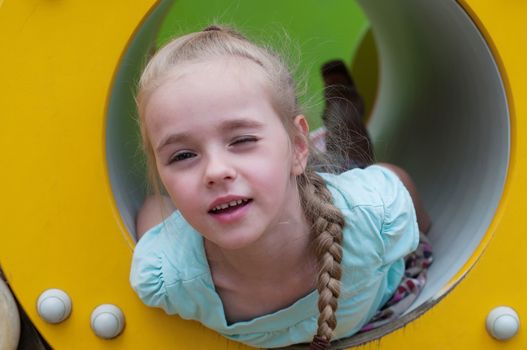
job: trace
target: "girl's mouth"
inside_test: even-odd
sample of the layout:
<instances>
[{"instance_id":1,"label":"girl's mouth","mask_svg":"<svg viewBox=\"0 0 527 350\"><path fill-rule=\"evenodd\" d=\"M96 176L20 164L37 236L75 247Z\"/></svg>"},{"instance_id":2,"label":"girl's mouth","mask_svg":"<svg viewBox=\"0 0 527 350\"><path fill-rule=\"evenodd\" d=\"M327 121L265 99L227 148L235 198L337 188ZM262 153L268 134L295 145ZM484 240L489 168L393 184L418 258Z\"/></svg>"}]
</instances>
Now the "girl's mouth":
<instances>
[{"instance_id":1,"label":"girl's mouth","mask_svg":"<svg viewBox=\"0 0 527 350\"><path fill-rule=\"evenodd\" d=\"M210 214L216 215L221 214L226 214L234 212L240 208L244 207L252 201L252 199L237 199L239 200L234 200L229 202L218 205L207 212Z\"/></svg>"}]
</instances>

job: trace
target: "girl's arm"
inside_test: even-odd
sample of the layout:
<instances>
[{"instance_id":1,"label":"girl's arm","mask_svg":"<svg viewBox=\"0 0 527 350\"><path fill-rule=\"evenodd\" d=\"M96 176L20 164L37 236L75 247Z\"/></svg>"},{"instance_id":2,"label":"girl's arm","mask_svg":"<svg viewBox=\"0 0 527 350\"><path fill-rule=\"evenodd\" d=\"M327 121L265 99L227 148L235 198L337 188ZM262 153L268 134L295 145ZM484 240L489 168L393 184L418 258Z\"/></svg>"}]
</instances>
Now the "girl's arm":
<instances>
[{"instance_id":1,"label":"girl's arm","mask_svg":"<svg viewBox=\"0 0 527 350\"><path fill-rule=\"evenodd\" d=\"M147 197L141 208L140 208L136 218L136 227L137 241L143 236L146 231L160 223L176 209L169 197L161 195L153 195Z\"/></svg>"}]
</instances>

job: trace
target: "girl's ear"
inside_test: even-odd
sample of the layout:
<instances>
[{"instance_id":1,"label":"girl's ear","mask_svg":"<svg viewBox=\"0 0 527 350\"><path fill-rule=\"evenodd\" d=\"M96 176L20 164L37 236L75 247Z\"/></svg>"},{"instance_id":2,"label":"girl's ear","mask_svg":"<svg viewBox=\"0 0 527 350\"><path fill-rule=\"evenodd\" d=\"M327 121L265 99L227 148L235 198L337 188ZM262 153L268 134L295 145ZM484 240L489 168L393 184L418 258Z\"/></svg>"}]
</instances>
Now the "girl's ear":
<instances>
[{"instance_id":1,"label":"girl's ear","mask_svg":"<svg viewBox=\"0 0 527 350\"><path fill-rule=\"evenodd\" d=\"M308 123L306 119L303 115L297 115L294 120L294 125L296 129L297 129L293 139L294 155L292 170L292 174L296 176L303 173L307 164L307 161L309 153L309 146L308 139L309 127Z\"/></svg>"}]
</instances>

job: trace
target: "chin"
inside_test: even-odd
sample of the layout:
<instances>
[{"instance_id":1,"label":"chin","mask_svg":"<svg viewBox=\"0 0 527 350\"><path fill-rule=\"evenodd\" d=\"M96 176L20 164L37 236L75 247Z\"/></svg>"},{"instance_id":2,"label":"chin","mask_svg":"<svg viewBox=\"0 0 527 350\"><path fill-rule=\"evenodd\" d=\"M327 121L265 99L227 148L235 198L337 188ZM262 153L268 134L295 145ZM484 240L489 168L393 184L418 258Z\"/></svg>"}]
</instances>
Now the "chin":
<instances>
[{"instance_id":1,"label":"chin","mask_svg":"<svg viewBox=\"0 0 527 350\"><path fill-rule=\"evenodd\" d=\"M247 247L252 245L257 239L255 238L243 237L242 237L235 239L221 240L214 242L216 245L222 249L235 251L233 250L239 250Z\"/></svg>"},{"instance_id":2,"label":"chin","mask_svg":"<svg viewBox=\"0 0 527 350\"><path fill-rule=\"evenodd\" d=\"M221 243L217 243L217 246L221 248L221 249L233 251L240 250L248 246L248 244L244 242L219 242Z\"/></svg>"}]
</instances>

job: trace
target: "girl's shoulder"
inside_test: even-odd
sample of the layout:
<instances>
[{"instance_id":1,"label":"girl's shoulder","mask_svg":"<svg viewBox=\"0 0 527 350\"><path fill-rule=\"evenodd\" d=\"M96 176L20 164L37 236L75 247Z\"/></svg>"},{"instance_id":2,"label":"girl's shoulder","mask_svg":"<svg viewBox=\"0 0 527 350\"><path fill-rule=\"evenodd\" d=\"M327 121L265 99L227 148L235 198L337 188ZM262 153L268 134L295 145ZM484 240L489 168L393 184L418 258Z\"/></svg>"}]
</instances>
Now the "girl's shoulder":
<instances>
[{"instance_id":1,"label":"girl's shoulder","mask_svg":"<svg viewBox=\"0 0 527 350\"><path fill-rule=\"evenodd\" d=\"M337 175L324 173L320 174L324 179L334 198L335 205L339 207L350 208L357 206L381 206L388 202L392 202L401 190L405 190L404 186L395 173L384 167L377 165L373 165L363 169L356 168Z\"/></svg>"},{"instance_id":2,"label":"girl's shoulder","mask_svg":"<svg viewBox=\"0 0 527 350\"><path fill-rule=\"evenodd\" d=\"M404 271L403 257L417 248L419 234L415 212L410 194L394 172L381 166L374 165L364 169L354 169L338 175L321 174L333 196L334 205L340 209L344 216L342 268L343 268L341 297L338 308L346 315L355 315L355 317L342 318L338 321L344 328L338 327L338 332L357 326L356 315L361 315L364 324L394 291ZM357 300L368 300L368 303L357 302Z\"/></svg>"},{"instance_id":3,"label":"girl's shoulder","mask_svg":"<svg viewBox=\"0 0 527 350\"><path fill-rule=\"evenodd\" d=\"M146 256L152 257L167 264L166 269L171 271L174 279L185 281L193 279L201 275L208 273L208 265L205 255L202 236L194 230L192 226L186 222L179 211L175 211L159 224L148 230L137 244L134 251L134 259Z\"/></svg>"},{"instance_id":4,"label":"girl's shoulder","mask_svg":"<svg viewBox=\"0 0 527 350\"><path fill-rule=\"evenodd\" d=\"M132 262L130 277L130 282L133 288L145 304L162 308L169 314L178 314L185 318L191 318L196 312L196 304L190 302L193 295L208 294L214 293L214 289L210 275L203 245L203 239L183 218L177 210L161 223L147 231L135 247ZM196 293L199 289L204 293Z\"/></svg>"},{"instance_id":5,"label":"girl's shoulder","mask_svg":"<svg viewBox=\"0 0 527 350\"><path fill-rule=\"evenodd\" d=\"M364 268L372 272L396 261L416 248L418 241L419 234L414 206L410 194L394 172L382 166L374 165L364 169L353 169L338 175L322 174L328 188L332 194L335 206L340 209L345 218L344 237L344 255L347 265L353 268ZM358 279L360 274L355 274Z\"/></svg>"}]
</instances>

